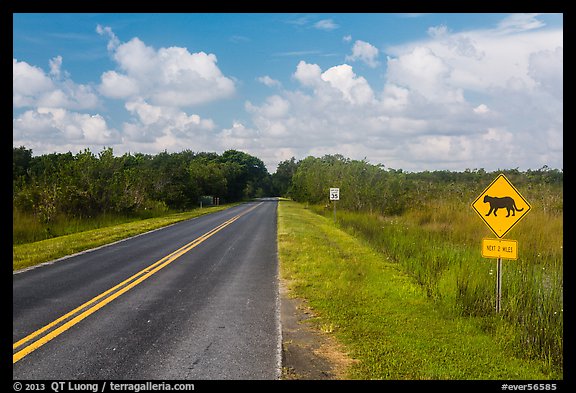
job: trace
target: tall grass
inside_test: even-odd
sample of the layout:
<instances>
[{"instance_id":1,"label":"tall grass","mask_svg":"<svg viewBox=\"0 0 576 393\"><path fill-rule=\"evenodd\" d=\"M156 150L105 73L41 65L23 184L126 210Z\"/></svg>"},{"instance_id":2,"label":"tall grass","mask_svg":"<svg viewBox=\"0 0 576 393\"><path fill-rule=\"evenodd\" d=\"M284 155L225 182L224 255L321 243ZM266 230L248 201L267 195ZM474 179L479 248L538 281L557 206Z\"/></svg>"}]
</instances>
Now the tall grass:
<instances>
[{"instance_id":1,"label":"tall grass","mask_svg":"<svg viewBox=\"0 0 576 393\"><path fill-rule=\"evenodd\" d=\"M563 374L541 360L525 360L508 350L477 324L475 319L450 313L430 299L423 287L407 274L403 266L372 247L359 236L354 236L335 226L331 215L320 217L296 202L280 202L278 210L278 250L281 277L287 281L290 295L306 299L315 314L307 321L327 334L333 334L354 361L348 371L348 377L354 379L393 379L397 380L416 379L522 380L543 379L561 379Z\"/></svg>"},{"instance_id":2,"label":"tall grass","mask_svg":"<svg viewBox=\"0 0 576 393\"><path fill-rule=\"evenodd\" d=\"M483 237L494 237L469 206L458 201L445 199L432 201L424 208L409 211L399 216L386 217L365 212L337 211L338 226L363 239L377 251L386 255L389 260L396 262L424 288L428 296L436 301L448 315L464 315L475 319L484 330L491 333L507 348L520 356L547 361L551 367L561 371L563 362L563 232L562 199L554 198L555 208L543 209L547 202L546 198L539 198L533 204L533 210L517 225L512 229L507 237L518 241L519 255L518 260L503 260L502 306L500 314L495 312L496 261L481 257L481 241ZM333 214L331 210L314 206L315 212L329 216Z\"/></svg>"},{"instance_id":3,"label":"tall grass","mask_svg":"<svg viewBox=\"0 0 576 393\"><path fill-rule=\"evenodd\" d=\"M23 212L16 208L13 208L13 245L22 244L34 242L84 231L112 226L140 220L150 218L160 217L170 213L169 209L163 204L158 203L154 208L140 211L132 214L104 213L94 217L76 217L60 213L48 222L44 222L31 213Z\"/></svg>"}]
</instances>

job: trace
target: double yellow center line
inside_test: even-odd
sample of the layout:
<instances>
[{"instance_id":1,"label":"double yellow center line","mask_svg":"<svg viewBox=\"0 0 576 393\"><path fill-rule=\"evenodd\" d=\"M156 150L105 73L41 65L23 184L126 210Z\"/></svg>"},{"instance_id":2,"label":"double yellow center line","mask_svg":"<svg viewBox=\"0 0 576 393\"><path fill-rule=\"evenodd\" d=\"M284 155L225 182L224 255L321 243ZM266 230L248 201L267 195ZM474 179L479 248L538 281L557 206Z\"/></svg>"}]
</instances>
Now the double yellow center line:
<instances>
[{"instance_id":1,"label":"double yellow center line","mask_svg":"<svg viewBox=\"0 0 576 393\"><path fill-rule=\"evenodd\" d=\"M234 222L244 215L253 210L263 203L260 203L226 221L199 237L175 251L111 288L43 327L39 329L13 344L13 364L53 339L109 303L167 266L175 260Z\"/></svg>"}]
</instances>

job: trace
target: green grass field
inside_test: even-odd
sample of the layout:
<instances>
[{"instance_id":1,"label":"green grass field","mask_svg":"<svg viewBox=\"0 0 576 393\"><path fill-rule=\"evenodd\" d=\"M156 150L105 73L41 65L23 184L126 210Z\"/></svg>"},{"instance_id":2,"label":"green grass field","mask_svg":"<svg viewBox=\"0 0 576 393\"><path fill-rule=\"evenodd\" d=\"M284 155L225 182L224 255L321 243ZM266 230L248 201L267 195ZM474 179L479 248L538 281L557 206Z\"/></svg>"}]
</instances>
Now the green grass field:
<instances>
[{"instance_id":1,"label":"green grass field","mask_svg":"<svg viewBox=\"0 0 576 393\"><path fill-rule=\"evenodd\" d=\"M466 258L466 246L456 245L437 254L425 254L426 267L409 270L421 258L415 237L402 238L399 232L406 233L407 223L398 222L390 227L399 233L389 238L400 247L407 241L412 247L404 247L402 254L387 253L367 241L367 234L353 236L334 223L331 212L327 212L325 217L295 202L281 201L279 205L278 242L281 275L288 280L295 296L307 299L317 316L313 321L319 329L334 335L347 349L351 357L358 360L349 369L349 379L482 379L499 380L522 379L562 379L562 370L555 367L549 359L530 359L520 356L514 345L507 345L507 340L498 339L498 334L515 334L490 321L494 331L486 328L486 320L473 315L464 315L438 301L438 297L447 296L458 284L449 283L449 276L441 275L446 269L434 266L443 266L451 251L459 258ZM474 275L476 267L470 267L452 275ZM380 231L387 225L378 220ZM346 213L338 212L339 222ZM431 223L441 228L443 223ZM421 275L413 272L422 269ZM437 280L439 287L431 284Z\"/></svg>"},{"instance_id":2,"label":"green grass field","mask_svg":"<svg viewBox=\"0 0 576 393\"><path fill-rule=\"evenodd\" d=\"M535 198L534 209L520 224L514 227L507 238L518 241L519 255L517 260L503 260L502 309L500 313L495 313L496 260L483 258L480 251L481 239L485 237L494 238L490 231L465 203L457 200L447 200L437 201L424 208L411 210L399 216L385 217L365 212L340 211L338 215L338 225L350 234L365 241L375 250L398 264L425 289L428 297L450 314L475 318L480 326L499 340L501 344L522 357L542 360L561 373L563 362L563 218L561 209L548 209ZM324 208L312 207L314 211L327 216L331 216ZM546 199L554 199L555 193L545 195Z\"/></svg>"}]
</instances>

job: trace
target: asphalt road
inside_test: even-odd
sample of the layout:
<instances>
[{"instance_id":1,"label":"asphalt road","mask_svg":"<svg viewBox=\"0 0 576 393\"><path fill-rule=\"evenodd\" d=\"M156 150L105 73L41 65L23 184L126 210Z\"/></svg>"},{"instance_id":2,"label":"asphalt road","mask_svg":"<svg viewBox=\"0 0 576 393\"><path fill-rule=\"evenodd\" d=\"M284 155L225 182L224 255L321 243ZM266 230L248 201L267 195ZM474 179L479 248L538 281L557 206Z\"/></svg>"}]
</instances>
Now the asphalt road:
<instances>
[{"instance_id":1,"label":"asphalt road","mask_svg":"<svg viewBox=\"0 0 576 393\"><path fill-rule=\"evenodd\" d=\"M135 379L139 380L228 379L276 379L280 378L281 354L276 227L277 219L275 199L243 204L223 211L183 222L57 262L13 275L13 379Z\"/></svg>"}]
</instances>

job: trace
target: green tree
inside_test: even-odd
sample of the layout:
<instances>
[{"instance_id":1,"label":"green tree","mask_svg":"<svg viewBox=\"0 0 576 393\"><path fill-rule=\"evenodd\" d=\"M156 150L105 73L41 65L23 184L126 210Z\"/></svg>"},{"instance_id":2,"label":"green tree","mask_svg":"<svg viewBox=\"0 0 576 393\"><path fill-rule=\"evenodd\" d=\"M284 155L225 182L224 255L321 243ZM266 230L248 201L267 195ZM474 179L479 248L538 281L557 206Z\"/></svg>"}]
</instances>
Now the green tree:
<instances>
[{"instance_id":1,"label":"green tree","mask_svg":"<svg viewBox=\"0 0 576 393\"><path fill-rule=\"evenodd\" d=\"M223 164L205 157L201 157L192 161L189 166L189 172L191 177L198 187L200 195L205 196L221 197L227 194L227 184L226 171Z\"/></svg>"},{"instance_id":2,"label":"green tree","mask_svg":"<svg viewBox=\"0 0 576 393\"><path fill-rule=\"evenodd\" d=\"M32 149L26 149L23 145L18 148L13 148L13 181L15 181L21 177L28 175L28 171L32 160Z\"/></svg>"},{"instance_id":3,"label":"green tree","mask_svg":"<svg viewBox=\"0 0 576 393\"><path fill-rule=\"evenodd\" d=\"M200 190L195 182L191 178L189 170L189 160L191 156L190 152L168 154L166 151L154 156L151 165L153 172L153 178L151 186L151 191L153 199L163 201L168 207L180 210L195 207L200 195Z\"/></svg>"},{"instance_id":4,"label":"green tree","mask_svg":"<svg viewBox=\"0 0 576 393\"><path fill-rule=\"evenodd\" d=\"M264 190L267 178L270 176L263 162L258 158L237 150L226 150L220 158L220 162L225 164L225 170L227 181L227 191L226 200L231 201L240 200L257 196L262 196L269 190ZM260 191L260 195L256 195Z\"/></svg>"},{"instance_id":5,"label":"green tree","mask_svg":"<svg viewBox=\"0 0 576 393\"><path fill-rule=\"evenodd\" d=\"M289 160L286 160L279 163L275 173L271 175L272 188L272 192L274 195L285 196L289 196L291 191L292 185L292 179L298 167L295 157L293 157Z\"/></svg>"}]
</instances>

